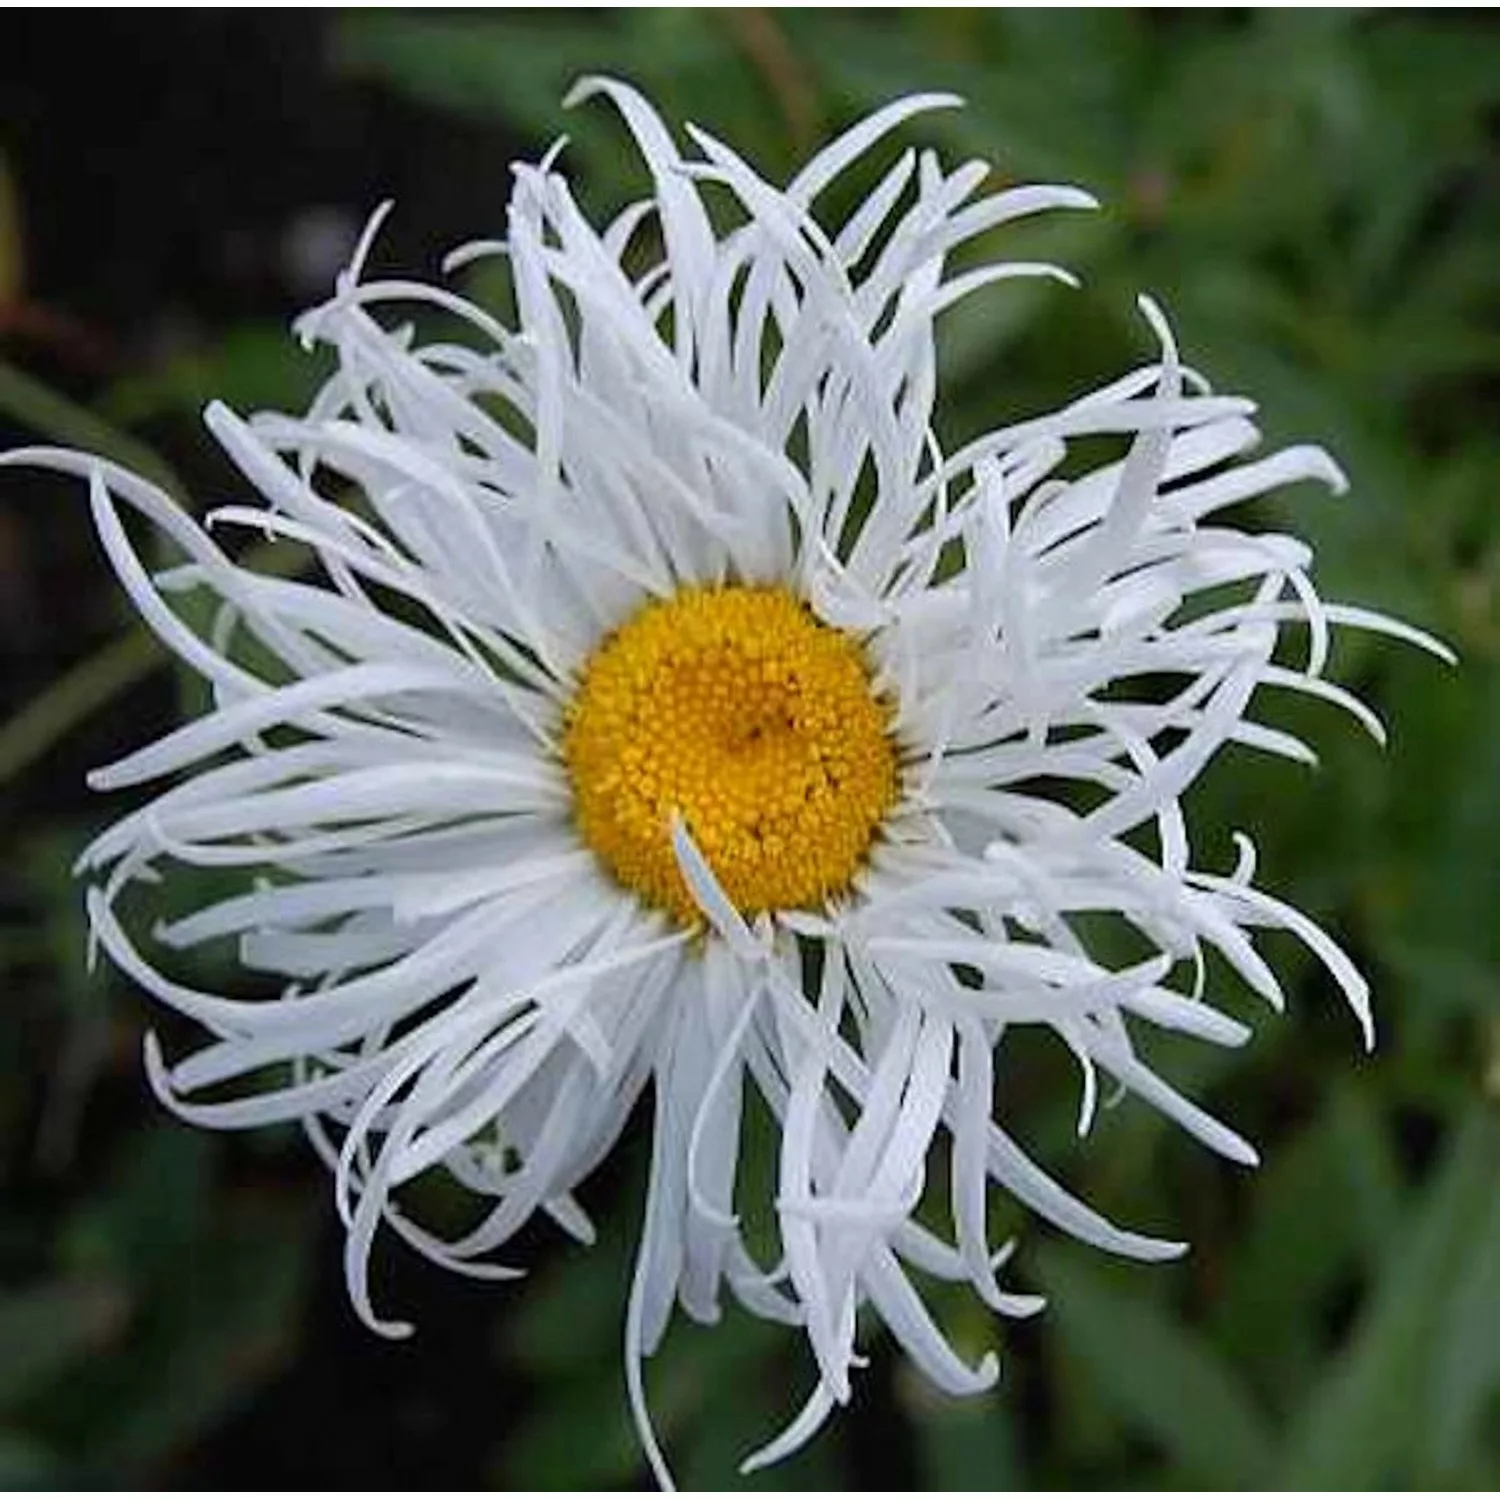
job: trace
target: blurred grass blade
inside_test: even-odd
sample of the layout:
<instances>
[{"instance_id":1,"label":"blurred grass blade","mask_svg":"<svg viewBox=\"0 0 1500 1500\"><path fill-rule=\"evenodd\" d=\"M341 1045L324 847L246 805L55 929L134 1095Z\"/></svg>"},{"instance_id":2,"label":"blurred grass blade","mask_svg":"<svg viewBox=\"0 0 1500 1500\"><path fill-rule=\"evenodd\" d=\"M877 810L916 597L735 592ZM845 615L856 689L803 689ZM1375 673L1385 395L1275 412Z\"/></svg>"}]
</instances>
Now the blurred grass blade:
<instances>
[{"instance_id":1,"label":"blurred grass blade","mask_svg":"<svg viewBox=\"0 0 1500 1500\"><path fill-rule=\"evenodd\" d=\"M50 387L0 359L0 412L52 442L100 455L121 464L180 498L186 492L172 468L151 448Z\"/></svg>"},{"instance_id":2,"label":"blurred grass blade","mask_svg":"<svg viewBox=\"0 0 1500 1500\"><path fill-rule=\"evenodd\" d=\"M1391 1226L1399 1223L1403 1202L1403 1188L1389 1137L1369 1095L1360 1091L1347 1079L1336 1088L1329 1112L1330 1144L1337 1157L1339 1185L1348 1193L1346 1212L1369 1264L1375 1264L1388 1251Z\"/></svg>"},{"instance_id":3,"label":"blurred grass blade","mask_svg":"<svg viewBox=\"0 0 1500 1500\"><path fill-rule=\"evenodd\" d=\"M1051 1297L1059 1335L1113 1409L1134 1429L1154 1439L1185 1469L1220 1487L1255 1489L1265 1484L1273 1449L1273 1433L1247 1392L1203 1340L1166 1311L1136 1293L1117 1290L1102 1272L1070 1253L1053 1250L1042 1255L1043 1285Z\"/></svg>"},{"instance_id":4,"label":"blurred grass blade","mask_svg":"<svg viewBox=\"0 0 1500 1500\"><path fill-rule=\"evenodd\" d=\"M975 1491L1005 1491L1027 1488L1013 1407L1014 1389L972 1399L954 1400L934 1396L914 1383L913 1403L918 1457L923 1487L932 1492Z\"/></svg>"},{"instance_id":5,"label":"blurred grass blade","mask_svg":"<svg viewBox=\"0 0 1500 1500\"><path fill-rule=\"evenodd\" d=\"M115 641L67 671L0 726L0 785L36 762L72 730L140 680L165 659L161 648L154 638L139 629Z\"/></svg>"},{"instance_id":6,"label":"blurred grass blade","mask_svg":"<svg viewBox=\"0 0 1500 1500\"><path fill-rule=\"evenodd\" d=\"M1215 1345L1235 1368L1252 1373L1268 1389L1300 1381L1317 1363L1318 1333L1325 1310L1353 1274L1375 1263L1368 1250L1367 1228L1372 1212L1356 1180L1362 1175L1347 1151L1350 1107L1335 1103L1279 1149L1255 1180L1253 1199L1233 1253L1223 1265L1220 1289L1208 1314ZM1355 1203L1354 1210L1331 1215L1325 1210L1331 1194ZM1276 1309L1276 1318L1267 1318L1267 1307Z\"/></svg>"},{"instance_id":7,"label":"blurred grass blade","mask_svg":"<svg viewBox=\"0 0 1500 1500\"><path fill-rule=\"evenodd\" d=\"M171 659L153 635L138 627L69 669L0 726L0 785L33 764L76 727L158 667ZM247 570L283 578L296 577L309 563L297 546L273 539L250 548L240 562ZM195 708L183 710L185 718L206 710L211 700L207 689L189 669L179 664L179 669L202 700ZM207 606L199 604L198 628L204 629L210 616ZM184 618L193 619L184 606Z\"/></svg>"},{"instance_id":8,"label":"blurred grass blade","mask_svg":"<svg viewBox=\"0 0 1500 1500\"><path fill-rule=\"evenodd\" d=\"M1500 1124L1478 1105L1452 1140L1446 1159L1396 1245L1366 1313L1329 1376L1320 1383L1291 1432L1277 1487L1289 1489L1349 1489L1381 1487L1402 1477L1392 1472L1429 1418L1429 1403L1417 1396L1427 1388L1429 1372L1449 1354L1435 1343L1434 1294L1450 1293L1455 1284L1464 1285L1477 1258L1494 1255L1493 1242L1487 1243L1500 1197ZM1494 1339L1494 1307L1489 1308L1487 1333ZM1453 1335L1451 1323L1438 1319L1438 1326Z\"/></svg>"},{"instance_id":9,"label":"blurred grass blade","mask_svg":"<svg viewBox=\"0 0 1500 1500\"><path fill-rule=\"evenodd\" d=\"M1451 1485L1466 1448L1478 1434L1487 1413L1493 1414L1500 1395L1500 1190L1491 1190L1487 1217L1478 1223L1467 1268L1457 1274L1447 1309L1437 1327L1423 1458L1429 1472L1416 1478L1420 1484ZM1492 1440L1497 1436L1493 1423L1488 1430Z\"/></svg>"}]
</instances>

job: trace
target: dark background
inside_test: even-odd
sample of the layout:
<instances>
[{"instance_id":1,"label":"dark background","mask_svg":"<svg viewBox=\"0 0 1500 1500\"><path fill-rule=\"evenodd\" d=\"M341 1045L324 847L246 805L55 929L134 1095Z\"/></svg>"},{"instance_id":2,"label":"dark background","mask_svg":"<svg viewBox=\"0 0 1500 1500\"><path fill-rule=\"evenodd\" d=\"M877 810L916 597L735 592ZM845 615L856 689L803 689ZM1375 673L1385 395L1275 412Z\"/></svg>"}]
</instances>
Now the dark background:
<instances>
[{"instance_id":1,"label":"dark background","mask_svg":"<svg viewBox=\"0 0 1500 1500\"><path fill-rule=\"evenodd\" d=\"M877 1336L852 1411L767 1482L790 1487L1494 1487L1500 1480L1500 692L1497 373L1500 369L1500 44L1483 13L635 12L99 13L12 13L0 53L0 447L43 438L114 452L209 503L234 483L196 423L210 395L244 409L304 402L320 373L285 334L291 314L321 297L373 205L397 199L376 261L427 278L451 243L500 231L511 161L565 132L584 204L615 206L642 182L607 111L565 114L560 95L580 71L618 70L779 177L832 129L899 91L954 86L972 107L914 128L911 138L996 161L1003 176L1078 181L1106 199L1108 215L1002 235L995 253L1062 258L1086 276L1084 294L1001 287L945 326L949 436L1045 407L1144 356L1134 291L1164 298L1189 358L1223 387L1255 394L1274 438L1325 441L1352 473L1346 500L1299 489L1251 518L1310 536L1326 593L1389 609L1442 634L1464 657L1453 673L1388 642L1345 641L1335 665L1392 723L1384 755L1330 712L1288 703L1281 719L1326 752L1317 774L1243 755L1214 768L1191 807L1205 864L1227 865L1230 828L1256 829L1267 883L1339 933L1376 982L1382 1048L1366 1059L1325 978L1290 946L1276 949L1294 1004L1238 1056L1163 1047L1169 1070L1258 1142L1268 1164L1253 1176L1206 1157L1132 1101L1107 1113L1086 1145L1070 1138L1076 1084L1066 1060L1040 1044L1011 1058L1009 1094L1037 1151L1116 1217L1193 1238L1193 1256L1171 1268L1116 1266L1029 1225L1020 1278L1055 1296L1041 1321L997 1329L964 1299L940 1302L967 1347L998 1342L1006 1374L993 1396L955 1405L922 1388ZM119 979L87 975L73 855L121 807L83 791L84 770L166 728L197 701L126 617L73 487L9 473L0 482L0 813L7 829L0 871L0 1481L12 1486L543 1487L641 1482L617 1351L643 1172L636 1141L591 1189L603 1243L587 1253L540 1233L515 1246L531 1282L472 1287L388 1247L377 1259L377 1295L419 1328L407 1345L383 1344L346 1309L327 1177L292 1132L209 1138L161 1116L138 1065L146 1007ZM718 1330L679 1329L649 1371L654 1406L685 1483L723 1485L810 1379L792 1339L736 1316Z\"/></svg>"}]
</instances>

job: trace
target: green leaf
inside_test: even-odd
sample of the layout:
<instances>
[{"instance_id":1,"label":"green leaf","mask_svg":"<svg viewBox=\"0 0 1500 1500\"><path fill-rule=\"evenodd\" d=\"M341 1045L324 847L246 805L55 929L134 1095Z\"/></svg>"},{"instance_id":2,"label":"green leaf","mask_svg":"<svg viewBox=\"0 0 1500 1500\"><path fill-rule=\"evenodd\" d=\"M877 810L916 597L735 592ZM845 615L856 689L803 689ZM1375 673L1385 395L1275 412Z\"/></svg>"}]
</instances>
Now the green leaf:
<instances>
[{"instance_id":1,"label":"green leaf","mask_svg":"<svg viewBox=\"0 0 1500 1500\"><path fill-rule=\"evenodd\" d=\"M1477 1257L1493 1255L1493 1224L1500 1198L1500 1122L1478 1105L1453 1138L1444 1161L1392 1251L1388 1267L1351 1339L1337 1357L1329 1377L1302 1405L1288 1439L1275 1487L1290 1489L1352 1489L1386 1487L1397 1481L1402 1463L1431 1417L1430 1402L1414 1398L1426 1388L1429 1373L1447 1352L1434 1349L1435 1298L1452 1294L1456 1276L1467 1287L1467 1272ZM1474 1368L1464 1356L1448 1368L1462 1368L1464 1380Z\"/></svg>"},{"instance_id":2,"label":"green leaf","mask_svg":"<svg viewBox=\"0 0 1500 1500\"><path fill-rule=\"evenodd\" d=\"M1443 1316L1435 1328L1433 1376L1427 1387L1429 1398L1422 1457L1432 1484L1451 1485L1486 1415L1500 1395L1500 1191L1492 1194L1487 1218L1481 1222L1473 1239L1467 1267L1459 1270Z\"/></svg>"},{"instance_id":3,"label":"green leaf","mask_svg":"<svg viewBox=\"0 0 1500 1500\"><path fill-rule=\"evenodd\" d=\"M1003 1386L999 1392L968 1399L945 1398L924 1387L910 1402L915 1420L918 1455L924 1489L935 1492L972 1491L1004 1491L1026 1487L1013 1407L1014 1391Z\"/></svg>"},{"instance_id":4,"label":"green leaf","mask_svg":"<svg viewBox=\"0 0 1500 1500\"><path fill-rule=\"evenodd\" d=\"M1275 1442L1263 1412L1199 1333L1185 1326L1170 1311L1112 1283L1100 1269L1072 1253L1052 1249L1041 1252L1042 1282L1050 1297L1056 1332L1106 1400L1130 1428L1154 1440L1181 1467L1198 1475L1202 1482L1232 1488L1259 1488L1266 1482Z\"/></svg>"},{"instance_id":5,"label":"green leaf","mask_svg":"<svg viewBox=\"0 0 1500 1500\"><path fill-rule=\"evenodd\" d=\"M1330 1193L1347 1191L1339 1142L1342 1127L1336 1111L1331 1108L1273 1155L1254 1182L1253 1217L1239 1235L1234 1255L1224 1269L1223 1288L1210 1315L1216 1344L1236 1366L1253 1372L1262 1390L1281 1391L1305 1378L1316 1359L1317 1331L1334 1294L1361 1266L1361 1224L1355 1215L1326 1212Z\"/></svg>"},{"instance_id":6,"label":"green leaf","mask_svg":"<svg viewBox=\"0 0 1500 1500\"><path fill-rule=\"evenodd\" d=\"M1325 1181L1325 1187L1336 1186L1347 1195L1346 1211L1361 1243L1368 1264L1376 1264L1389 1250L1391 1232L1400 1221L1405 1196L1387 1132L1378 1114L1371 1091L1344 1082L1334 1090L1329 1115L1332 1148L1338 1164L1336 1174Z\"/></svg>"}]
</instances>

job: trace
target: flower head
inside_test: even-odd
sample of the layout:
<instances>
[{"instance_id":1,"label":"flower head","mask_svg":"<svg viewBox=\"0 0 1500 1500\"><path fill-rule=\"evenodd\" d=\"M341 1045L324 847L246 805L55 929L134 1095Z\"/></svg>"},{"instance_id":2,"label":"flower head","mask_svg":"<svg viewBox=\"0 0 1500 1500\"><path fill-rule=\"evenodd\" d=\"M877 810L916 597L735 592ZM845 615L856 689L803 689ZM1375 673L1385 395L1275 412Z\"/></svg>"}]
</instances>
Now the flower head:
<instances>
[{"instance_id":1,"label":"flower head","mask_svg":"<svg viewBox=\"0 0 1500 1500\"><path fill-rule=\"evenodd\" d=\"M690 127L691 155L629 87L589 80L623 115L650 173L651 193L597 231L576 207L556 156L516 170L504 241L461 251L504 256L515 287L510 323L435 285L362 279L372 234L300 336L335 351L338 370L303 416L207 410L208 425L260 498L212 512L211 528L272 536L303 549L303 573L278 577L240 563L162 491L108 462L47 449L8 456L85 475L103 547L147 624L213 687L212 711L94 775L100 789L180 779L96 839L82 858L96 942L156 1000L202 1026L202 1048L172 1061L148 1038L146 1062L156 1093L185 1119L220 1129L301 1120L333 1172L353 1304L379 1330L366 1269L381 1224L442 1265L484 1277L516 1274L492 1257L538 1213L585 1240L593 1230L575 1194L649 1096L652 1161L625 1335L631 1399L659 1474L640 1377L676 1306L711 1322L725 1297L803 1331L817 1368L805 1409L752 1463L790 1452L849 1394L859 1309L872 1307L923 1372L950 1393L989 1386L996 1361L963 1362L928 1313L912 1272L968 1284L998 1313L1024 1316L1040 1301L1002 1289L986 1206L995 1186L1092 1245L1150 1261L1185 1247L1117 1227L1067 1193L1015 1144L996 1093L995 1054L1012 1027L1048 1027L1078 1058L1086 1132L1101 1070L1233 1161L1254 1163L1254 1148L1149 1068L1133 1039L1148 1024L1235 1047L1249 1032L1209 1003L1206 956L1213 949L1274 1007L1283 993L1253 941L1259 928L1291 930L1325 962L1370 1040L1368 989L1351 962L1314 922L1256 888L1250 839L1227 874L1195 861L1182 794L1227 743L1308 761L1307 746L1256 716L1265 687L1329 698L1380 734L1370 710L1321 676L1332 625L1432 640L1377 613L1320 602L1295 537L1242 531L1224 517L1237 503L1296 480L1343 481L1320 448L1258 456L1250 402L1217 395L1182 363L1163 313L1141 300L1155 359L1062 407L943 450L935 431L935 320L992 281L1064 272L1006 261L952 274L951 253L1022 214L1092 205L1071 187L1021 187L980 196L986 168L907 151L841 224L821 211L827 189L909 117L956 100L910 97L863 120L776 189L720 141ZM243 872L240 893L156 926L149 946L120 914L125 890L183 864ZM174 980L161 955L228 937L274 998L229 999ZM437 1168L473 1193L475 1223L445 1236L407 1216L401 1189ZM774 1194L758 1203L740 1178L742 1124L753 1100L779 1123ZM1103 913L1130 931L1143 956L1122 969L1090 948L1087 919ZM122 506L162 532L182 557L154 575L129 539ZM940 1136L948 1137L948 1232L918 1212ZM403 303L450 325L435 342L381 316ZM1116 460L1080 468L1077 443L1116 438ZM218 608L201 634L174 605L205 594ZM745 1225L768 1221L777 1251L757 1260Z\"/></svg>"}]
</instances>

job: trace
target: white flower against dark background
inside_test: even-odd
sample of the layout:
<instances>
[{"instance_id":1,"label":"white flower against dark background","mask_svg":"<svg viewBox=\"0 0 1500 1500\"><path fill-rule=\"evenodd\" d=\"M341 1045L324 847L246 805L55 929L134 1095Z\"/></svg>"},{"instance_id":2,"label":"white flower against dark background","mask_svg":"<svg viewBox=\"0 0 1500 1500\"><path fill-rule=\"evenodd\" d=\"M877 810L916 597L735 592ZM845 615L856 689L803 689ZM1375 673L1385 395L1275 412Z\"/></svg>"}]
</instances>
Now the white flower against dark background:
<instances>
[{"instance_id":1,"label":"white flower against dark background","mask_svg":"<svg viewBox=\"0 0 1500 1500\"><path fill-rule=\"evenodd\" d=\"M1254 1163L1254 1148L1151 1071L1132 1041L1144 1022L1234 1047L1249 1034L1205 995L1210 950L1277 1008L1283 995L1253 942L1259 928L1289 929L1323 959L1372 1042L1368 989L1332 938L1256 886L1250 838L1227 874L1198 865L1181 797L1226 743L1311 761L1306 745L1255 716L1267 687L1329 698L1381 734L1372 712L1321 676L1332 625L1381 630L1442 650L1416 630L1314 594L1306 545L1224 520L1237 503L1297 480L1343 481L1317 447L1258 456L1250 402L1216 395L1181 362L1164 315L1141 300L1156 359L1062 408L942 450L935 434L937 316L993 281L1059 270L1004 262L951 274L950 255L1009 219L1092 204L1074 188L1022 187L980 197L985 168L907 150L841 225L820 213L827 189L912 114L957 102L937 95L898 101L837 139L781 190L700 130L689 156L628 87L591 80L623 113L651 174L651 192L598 233L579 213L556 161L517 169L504 241L455 256L504 254L515 286L512 325L433 285L362 279L373 226L331 300L301 320L302 338L334 349L339 369L303 417L209 409L207 423L261 499L215 510L209 522L300 544L310 565L298 580L251 572L157 488L102 460L45 449L9 455L87 476L103 546L147 624L213 687L213 711L95 775L101 789L179 778L96 840L84 856L95 939L152 997L202 1025L202 1049L171 1062L148 1040L151 1082L184 1118L221 1129L300 1119L329 1163L346 1226L348 1291L364 1319L388 1333L366 1284L371 1241L382 1223L442 1265L485 1277L517 1274L492 1256L538 1212L585 1241L593 1229L574 1195L648 1097L652 1163L625 1334L632 1402L659 1476L639 1372L676 1306L712 1322L724 1296L804 1331L817 1373L804 1412L751 1462L790 1452L849 1394L859 1309L872 1308L927 1377L954 1394L988 1387L997 1362L964 1363L927 1312L913 1273L967 1283L998 1313L1024 1316L1041 1302L1003 1289L986 1221L992 1184L1077 1237L1120 1255L1161 1260L1185 1247L1120 1229L1068 1194L1015 1145L995 1085L995 1056L1010 1027L1049 1027L1079 1060L1084 1133L1104 1074L1237 1163ZM185 864L243 871L243 892L156 926L158 950L235 939L243 966L278 982L279 998L237 1001L175 982L116 910L128 888ZM437 1168L471 1189L478 1211L468 1232L444 1237L401 1211L401 1188ZM778 1124L775 1190L759 1202L738 1174L748 1111ZM182 560L153 575L129 540L122 505L170 539ZM1135 945L1137 961L1113 967L1080 933L1102 915ZM951 1220L941 1232L919 1208L942 1135ZM464 333L435 343L375 315L403 303ZM1078 439L1115 437L1118 460L1080 470ZM206 595L219 607L201 635L174 606Z\"/></svg>"}]
</instances>

